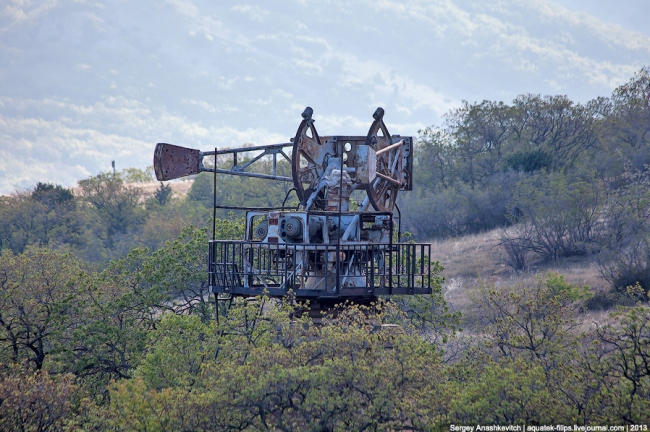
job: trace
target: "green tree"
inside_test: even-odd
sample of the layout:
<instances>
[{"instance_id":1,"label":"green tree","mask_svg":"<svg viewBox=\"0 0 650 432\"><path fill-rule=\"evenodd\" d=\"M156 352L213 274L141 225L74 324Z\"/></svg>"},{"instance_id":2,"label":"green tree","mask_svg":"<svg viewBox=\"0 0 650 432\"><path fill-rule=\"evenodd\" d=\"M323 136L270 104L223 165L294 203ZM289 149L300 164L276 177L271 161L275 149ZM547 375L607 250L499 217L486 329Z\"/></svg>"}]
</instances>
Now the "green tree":
<instances>
[{"instance_id":1,"label":"green tree","mask_svg":"<svg viewBox=\"0 0 650 432\"><path fill-rule=\"evenodd\" d=\"M159 205L163 206L168 203L172 196L172 191L171 187L160 182L160 186L159 187L154 194L155 199Z\"/></svg>"},{"instance_id":2,"label":"green tree","mask_svg":"<svg viewBox=\"0 0 650 432\"><path fill-rule=\"evenodd\" d=\"M183 230L190 226L204 227L211 226L212 214L199 205L193 205L188 200L182 199L174 199L163 206L149 206L149 210L139 238L141 244L146 247L151 251L156 251L164 247L167 242L172 242L180 236Z\"/></svg>"},{"instance_id":3,"label":"green tree","mask_svg":"<svg viewBox=\"0 0 650 432\"><path fill-rule=\"evenodd\" d=\"M456 152L456 169L460 178L473 189L499 170L507 145L508 139L511 134L512 108L501 102L497 103L488 101L472 104L464 101L462 107L452 111L447 115L446 122L447 131L454 139L454 148Z\"/></svg>"},{"instance_id":4,"label":"green tree","mask_svg":"<svg viewBox=\"0 0 650 432\"><path fill-rule=\"evenodd\" d=\"M589 298L588 288L568 284L562 275L550 273L537 277L532 286L518 284L507 289L498 289L485 283L480 286L478 300L482 317L479 322L486 332L490 346L503 356L513 358L522 353L530 359L544 359L554 352L565 349L572 339L568 337L568 331L576 326L575 313L579 306L578 301Z\"/></svg>"},{"instance_id":5,"label":"green tree","mask_svg":"<svg viewBox=\"0 0 650 432\"><path fill-rule=\"evenodd\" d=\"M47 183L40 183L30 192L19 192L9 196L0 197L0 249L10 249L17 254L23 253L29 245L46 246L54 248L67 248L80 249L86 245L88 239L86 233L88 225L87 217L78 209L77 202L71 191L60 186Z\"/></svg>"},{"instance_id":6,"label":"green tree","mask_svg":"<svg viewBox=\"0 0 650 432\"><path fill-rule=\"evenodd\" d=\"M39 370L46 367L48 360L55 362L49 366L55 368L57 358L68 349L69 334L78 323L79 301L76 290L76 283L83 273L81 264L68 254L63 254L44 249L34 249L15 257L11 251L5 250L0 257L0 355L4 362L29 362L31 366Z\"/></svg>"},{"instance_id":7,"label":"green tree","mask_svg":"<svg viewBox=\"0 0 650 432\"><path fill-rule=\"evenodd\" d=\"M432 346L399 326L382 326L385 322L383 313L369 317L368 312L352 306L341 309L336 317L327 318L321 327L313 326L307 316L291 320L285 307L264 307L255 338L248 333L235 331L223 333L218 360L204 361L202 371L188 392L183 386L158 389L148 387L145 380L119 384L112 387L111 407L108 421L117 429L178 429L184 427L220 429L341 430L391 430L408 425L415 430L422 430L434 424L440 418L437 410L431 407L441 402L433 384L442 380L442 371L438 357ZM161 369L169 370L193 357L174 349L180 355L160 356L161 363L149 356L154 376L161 377ZM161 342L161 350L154 348L153 352L162 352L164 346L182 346L175 331L169 331ZM228 325L234 330L241 329L244 303ZM192 321L191 326L200 325L200 321L187 317L174 318L176 328L184 321ZM150 383L160 383L157 378Z\"/></svg>"},{"instance_id":8,"label":"green tree","mask_svg":"<svg viewBox=\"0 0 650 432\"><path fill-rule=\"evenodd\" d=\"M440 347L451 339L459 329L460 321L460 312L452 312L444 298L442 290L444 279L441 275L443 269L438 262L433 262L430 279L433 293L429 295L407 296L392 296L387 300L395 303L398 307L395 321L407 323L409 327L416 330L423 339L429 341L432 345Z\"/></svg>"},{"instance_id":9,"label":"green tree","mask_svg":"<svg viewBox=\"0 0 650 432\"><path fill-rule=\"evenodd\" d=\"M109 243L113 245L115 236L131 232L143 222L144 210L141 204L142 195L138 188L125 185L121 177L108 173L102 173L98 175L78 182L81 189L81 197L95 212L101 223L106 225Z\"/></svg>"},{"instance_id":10,"label":"green tree","mask_svg":"<svg viewBox=\"0 0 650 432\"><path fill-rule=\"evenodd\" d=\"M203 322L199 316L186 316L167 314L147 336L149 349L137 373L143 378L148 388L159 390L172 387L176 388L191 389L200 378L202 366L213 359L216 347L215 338L217 331L214 320Z\"/></svg>"},{"instance_id":11,"label":"green tree","mask_svg":"<svg viewBox=\"0 0 650 432\"><path fill-rule=\"evenodd\" d=\"M132 378L134 370L139 364L144 354L147 332L154 328L169 297L143 282L146 276L142 271L149 257L147 249L135 249L124 258L111 261L103 271L91 273L83 280L76 295L83 299L84 309L83 319L70 334L70 346L66 362L81 382L99 398L106 396L106 385L113 379Z\"/></svg>"},{"instance_id":12,"label":"green tree","mask_svg":"<svg viewBox=\"0 0 650 432\"><path fill-rule=\"evenodd\" d=\"M615 377L619 379L618 398L619 404L616 414L620 421L630 424L647 423L650 419L650 309L646 306L638 306L624 312L618 312L613 315L615 322L598 328L598 340L611 350L607 360Z\"/></svg>"},{"instance_id":13,"label":"green tree","mask_svg":"<svg viewBox=\"0 0 650 432\"><path fill-rule=\"evenodd\" d=\"M543 151L547 155L551 155L552 159L551 166L553 170L562 170L566 167L571 168L582 154L594 146L596 139L594 126L594 118L587 108L579 104L575 104L565 96L552 96L527 95L519 97L513 101L513 107L516 114L512 126L512 138L511 153Z\"/></svg>"},{"instance_id":14,"label":"green tree","mask_svg":"<svg viewBox=\"0 0 650 432\"><path fill-rule=\"evenodd\" d=\"M453 402L453 415L456 421L463 424L558 424L554 422L567 420L571 417L565 406L559 405L547 383L546 377L542 367L537 364L532 364L520 357L512 359L501 359L495 362L490 360L477 377L462 388Z\"/></svg>"},{"instance_id":15,"label":"green tree","mask_svg":"<svg viewBox=\"0 0 650 432\"><path fill-rule=\"evenodd\" d=\"M198 229L191 226L182 229L180 236L152 255L143 265L142 272L143 276L142 283L156 292L164 293L168 297L169 307L177 313L198 314L205 322L214 318L214 310L209 290L206 265L208 258L208 242L209 238L207 229ZM244 223L243 219L232 217L226 220L217 220L215 224L215 238L220 239L237 239L243 237Z\"/></svg>"},{"instance_id":16,"label":"green tree","mask_svg":"<svg viewBox=\"0 0 650 432\"><path fill-rule=\"evenodd\" d=\"M545 260L555 260L559 258L588 254L602 235L602 220L599 216L605 200L602 188L598 181L591 177L578 175L566 176L560 173L538 174L539 175L519 181L517 191L510 204L509 215L511 222L518 222L523 225L514 235L506 233L503 244L517 242L525 246Z\"/></svg>"},{"instance_id":17,"label":"green tree","mask_svg":"<svg viewBox=\"0 0 650 432\"><path fill-rule=\"evenodd\" d=\"M630 160L636 169L643 169L650 161L650 136L648 132L650 128L650 105L648 101L648 95L650 91L650 69L646 66L637 72L628 83L622 85L615 89L611 97L594 104L597 108L600 119L598 126L599 138L599 154L595 155L597 165L605 177L611 177L619 174L623 169L623 165L619 162L622 155L624 160Z\"/></svg>"},{"instance_id":18,"label":"green tree","mask_svg":"<svg viewBox=\"0 0 650 432\"><path fill-rule=\"evenodd\" d=\"M154 170L152 165L143 170L135 168L126 168L119 173L120 178L127 183L149 183L155 181L154 176Z\"/></svg>"},{"instance_id":19,"label":"green tree","mask_svg":"<svg viewBox=\"0 0 650 432\"><path fill-rule=\"evenodd\" d=\"M647 171L637 169L629 162L624 164L625 169L619 180L619 186L609 192L604 214L604 218L606 222L606 234L602 238L600 242L602 249L599 256L600 272L615 290L624 293L627 287L638 283L643 289L647 293L650 288L650 178Z\"/></svg>"},{"instance_id":20,"label":"green tree","mask_svg":"<svg viewBox=\"0 0 650 432\"><path fill-rule=\"evenodd\" d=\"M53 379L46 371L32 371L18 366L14 366L0 376L0 430L11 431L34 431L63 430L73 414L72 400L76 393L77 387L74 383L74 377L69 374L59 376Z\"/></svg>"},{"instance_id":21,"label":"green tree","mask_svg":"<svg viewBox=\"0 0 650 432\"><path fill-rule=\"evenodd\" d=\"M415 177L421 191L427 191L432 190L437 192L443 189L453 186L457 179L457 174L455 171L455 150L452 144L452 139L449 133L444 130L432 127L419 131L418 145L415 148L414 167Z\"/></svg>"}]
</instances>

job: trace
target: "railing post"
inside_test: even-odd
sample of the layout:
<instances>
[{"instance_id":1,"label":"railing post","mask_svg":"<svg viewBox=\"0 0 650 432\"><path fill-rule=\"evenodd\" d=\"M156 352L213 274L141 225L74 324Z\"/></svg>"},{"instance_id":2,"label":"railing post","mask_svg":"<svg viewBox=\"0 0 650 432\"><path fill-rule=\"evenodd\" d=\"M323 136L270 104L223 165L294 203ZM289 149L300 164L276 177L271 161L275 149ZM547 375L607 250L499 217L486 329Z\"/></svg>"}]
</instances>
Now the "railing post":
<instances>
[{"instance_id":1,"label":"railing post","mask_svg":"<svg viewBox=\"0 0 650 432\"><path fill-rule=\"evenodd\" d=\"M415 249L416 244L412 244L410 245L411 253L411 275L408 279L411 290L412 295L415 291L415 273L417 269L417 249Z\"/></svg>"},{"instance_id":2,"label":"railing post","mask_svg":"<svg viewBox=\"0 0 650 432\"><path fill-rule=\"evenodd\" d=\"M393 270L393 257L394 251L392 245L388 248L389 254L389 264L387 273L389 289L389 295L392 295Z\"/></svg>"},{"instance_id":3,"label":"railing post","mask_svg":"<svg viewBox=\"0 0 650 432\"><path fill-rule=\"evenodd\" d=\"M366 251L365 255L370 258L370 281L371 295L374 296L375 289L374 278L374 267L375 259L374 252L373 250L370 254L369 251L369 246L366 246Z\"/></svg>"}]
</instances>

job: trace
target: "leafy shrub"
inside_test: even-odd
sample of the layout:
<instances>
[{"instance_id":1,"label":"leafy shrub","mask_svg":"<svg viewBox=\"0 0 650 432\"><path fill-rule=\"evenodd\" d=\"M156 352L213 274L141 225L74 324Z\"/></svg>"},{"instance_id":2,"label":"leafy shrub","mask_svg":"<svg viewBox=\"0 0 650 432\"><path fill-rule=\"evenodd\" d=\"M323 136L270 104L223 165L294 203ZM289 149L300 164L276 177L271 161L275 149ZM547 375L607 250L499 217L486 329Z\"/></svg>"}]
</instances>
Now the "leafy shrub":
<instances>
[{"instance_id":1,"label":"leafy shrub","mask_svg":"<svg viewBox=\"0 0 650 432\"><path fill-rule=\"evenodd\" d=\"M592 250L601 234L602 224L599 218L601 207L604 201L602 189L596 179L569 177L561 173L537 174L518 183L516 192L509 209L509 220L523 224L520 228L506 233L501 242L514 265L520 265L523 247L536 254L544 260L555 260L559 258L587 254Z\"/></svg>"},{"instance_id":2,"label":"leafy shrub","mask_svg":"<svg viewBox=\"0 0 650 432\"><path fill-rule=\"evenodd\" d=\"M71 402L77 389L73 375L67 374L59 376L54 379L45 371L33 371L14 364L0 379L0 430L7 431L32 431L63 430L66 420L71 414Z\"/></svg>"},{"instance_id":3,"label":"leafy shrub","mask_svg":"<svg viewBox=\"0 0 650 432\"><path fill-rule=\"evenodd\" d=\"M630 163L626 162L624 172L619 181L619 186L610 192L604 214L606 223L607 236L603 236L600 243L601 249L599 256L600 271L603 276L611 285L614 290L625 292L626 287L639 283L647 293L650 288L650 175L646 169L641 170L637 169Z\"/></svg>"},{"instance_id":4,"label":"leafy shrub","mask_svg":"<svg viewBox=\"0 0 650 432\"><path fill-rule=\"evenodd\" d=\"M510 227L504 230L500 238L499 246L506 252L506 261L507 265L516 270L523 270L528 268L528 264L529 256L533 248L530 238L530 236L526 231L527 225L520 225L518 226Z\"/></svg>"},{"instance_id":5,"label":"leafy shrub","mask_svg":"<svg viewBox=\"0 0 650 432\"><path fill-rule=\"evenodd\" d=\"M452 237L481 232L503 226L507 224L506 209L513 193L516 182L520 175L513 172L495 174L486 184L486 187L474 189L464 183L459 183L454 186L434 192L421 188L410 194L400 195L400 204L404 209L402 213L406 229L414 233L418 239Z\"/></svg>"},{"instance_id":6,"label":"leafy shrub","mask_svg":"<svg viewBox=\"0 0 650 432\"><path fill-rule=\"evenodd\" d=\"M506 159L504 169L510 169L516 171L522 171L528 173L544 169L550 169L552 165L553 159L549 153L541 149L537 149L530 151L520 151L509 155Z\"/></svg>"},{"instance_id":7,"label":"leafy shrub","mask_svg":"<svg viewBox=\"0 0 650 432\"><path fill-rule=\"evenodd\" d=\"M600 271L602 275L611 285L613 289L619 292L625 292L626 288L638 284L643 288L646 293L650 290L650 245L647 238L641 238L634 241L630 241L626 246L620 245L617 249L611 250L604 250L601 254L599 258L601 262L600 267Z\"/></svg>"}]
</instances>

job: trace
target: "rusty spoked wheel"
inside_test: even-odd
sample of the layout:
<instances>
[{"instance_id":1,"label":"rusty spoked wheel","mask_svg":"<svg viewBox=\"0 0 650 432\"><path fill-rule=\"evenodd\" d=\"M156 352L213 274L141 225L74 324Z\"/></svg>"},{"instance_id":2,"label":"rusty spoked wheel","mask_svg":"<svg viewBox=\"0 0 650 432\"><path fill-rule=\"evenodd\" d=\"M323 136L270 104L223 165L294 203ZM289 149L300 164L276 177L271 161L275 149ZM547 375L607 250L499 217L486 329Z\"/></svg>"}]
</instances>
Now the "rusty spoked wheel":
<instances>
[{"instance_id":1,"label":"rusty spoked wheel","mask_svg":"<svg viewBox=\"0 0 650 432\"><path fill-rule=\"evenodd\" d=\"M325 170L324 161L324 153L322 150L321 141L315 128L311 117L313 113L312 108L307 107L302 114L303 119L298 129L293 142L292 163L292 172L294 184L299 200L304 206L316 187Z\"/></svg>"},{"instance_id":2,"label":"rusty spoked wheel","mask_svg":"<svg viewBox=\"0 0 650 432\"><path fill-rule=\"evenodd\" d=\"M369 200L375 210L392 212L394 207L398 191L401 186L399 179L401 173L402 165L400 160L401 156L401 147L398 146L377 154L376 158L377 166L376 168L377 176L366 188ZM374 121L371 126L366 138L366 144L373 148L377 153L393 144L391 136L386 126L383 121L384 109L379 106L373 115Z\"/></svg>"}]
</instances>

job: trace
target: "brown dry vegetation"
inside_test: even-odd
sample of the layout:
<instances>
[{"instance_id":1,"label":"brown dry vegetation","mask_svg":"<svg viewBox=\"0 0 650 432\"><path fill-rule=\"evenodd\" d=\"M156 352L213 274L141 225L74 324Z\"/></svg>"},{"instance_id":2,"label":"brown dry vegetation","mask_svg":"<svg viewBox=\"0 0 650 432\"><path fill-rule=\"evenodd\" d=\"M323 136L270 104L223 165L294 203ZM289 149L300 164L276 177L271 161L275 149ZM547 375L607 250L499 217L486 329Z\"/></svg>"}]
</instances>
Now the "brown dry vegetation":
<instances>
[{"instance_id":1,"label":"brown dry vegetation","mask_svg":"<svg viewBox=\"0 0 650 432\"><path fill-rule=\"evenodd\" d=\"M178 197L187 195L193 183L192 179L188 180L166 182L166 184L172 188L173 194L174 196ZM141 189L144 194L149 196L153 194L159 187L160 182L152 182L150 183L139 183L129 184L129 186L135 186Z\"/></svg>"},{"instance_id":2,"label":"brown dry vegetation","mask_svg":"<svg viewBox=\"0 0 650 432\"><path fill-rule=\"evenodd\" d=\"M185 179L181 181L174 181L166 182L166 184L172 188L173 196L178 197L186 196L193 184L193 179ZM135 187L140 189L145 199L153 195L155 191L159 188L160 182L149 182L147 183L126 183L125 186L130 187ZM71 188L71 189L76 196L80 196L81 192L81 188L79 186Z\"/></svg>"},{"instance_id":3,"label":"brown dry vegetation","mask_svg":"<svg viewBox=\"0 0 650 432\"><path fill-rule=\"evenodd\" d=\"M443 275L445 279L443 290L445 299L453 310L462 312L465 318L471 320L473 313L472 294L481 280L499 287L508 287L516 284L531 285L536 276L550 271L562 274L568 283L582 286L587 285L594 295L608 290L608 284L600 275L597 263L593 257L574 257L549 263L534 263L527 271L517 271L506 265L506 254L499 245L503 232L500 228L488 232L443 240L432 241L432 259L439 261L444 268ZM583 315L585 321L602 320L600 311Z\"/></svg>"}]
</instances>

